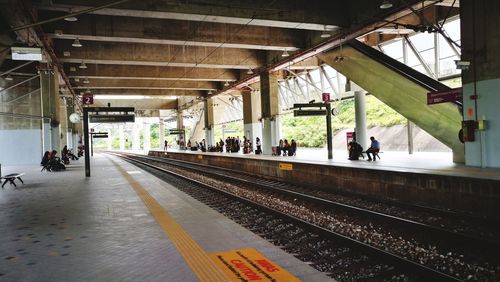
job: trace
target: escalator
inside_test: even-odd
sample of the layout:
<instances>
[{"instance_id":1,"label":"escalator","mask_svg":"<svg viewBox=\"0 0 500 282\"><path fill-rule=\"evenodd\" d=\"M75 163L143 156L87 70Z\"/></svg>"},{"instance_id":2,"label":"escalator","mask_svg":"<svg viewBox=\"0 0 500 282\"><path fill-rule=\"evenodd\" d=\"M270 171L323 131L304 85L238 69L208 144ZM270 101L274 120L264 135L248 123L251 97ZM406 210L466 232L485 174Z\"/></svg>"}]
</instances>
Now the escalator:
<instances>
[{"instance_id":1,"label":"escalator","mask_svg":"<svg viewBox=\"0 0 500 282\"><path fill-rule=\"evenodd\" d=\"M459 141L458 136L462 119L460 102L431 105L427 105L427 93L433 91L445 91L451 89L443 84L360 42L355 39L345 44L342 49L337 48L323 53L317 56L321 60L329 65L412 122L452 149L454 162L464 163L464 145ZM337 59L343 56L343 60Z\"/></svg>"}]
</instances>

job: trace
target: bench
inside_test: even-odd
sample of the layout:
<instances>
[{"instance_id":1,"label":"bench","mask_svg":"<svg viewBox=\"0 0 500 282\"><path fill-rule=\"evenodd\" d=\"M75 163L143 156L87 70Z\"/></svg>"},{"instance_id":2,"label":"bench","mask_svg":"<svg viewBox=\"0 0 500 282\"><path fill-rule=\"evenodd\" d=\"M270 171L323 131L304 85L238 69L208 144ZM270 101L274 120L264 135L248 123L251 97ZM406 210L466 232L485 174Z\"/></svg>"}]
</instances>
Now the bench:
<instances>
[{"instance_id":1,"label":"bench","mask_svg":"<svg viewBox=\"0 0 500 282\"><path fill-rule=\"evenodd\" d=\"M8 182L16 187L17 187L15 183L15 179L19 179L20 182L24 184L23 179L22 181L21 176L26 175L23 173L14 173L10 174L3 176L0 177L0 181L3 180L5 180L2 185L1 187L4 188L4 185Z\"/></svg>"},{"instance_id":2,"label":"bench","mask_svg":"<svg viewBox=\"0 0 500 282\"><path fill-rule=\"evenodd\" d=\"M379 153L384 153L380 151L377 152L375 152L373 153L374 157L374 160L376 160L377 156L379 160L381 159L379 155ZM367 154L366 151L362 151L364 152L361 152L360 156L364 159L365 159L365 155L363 154Z\"/></svg>"}]
</instances>

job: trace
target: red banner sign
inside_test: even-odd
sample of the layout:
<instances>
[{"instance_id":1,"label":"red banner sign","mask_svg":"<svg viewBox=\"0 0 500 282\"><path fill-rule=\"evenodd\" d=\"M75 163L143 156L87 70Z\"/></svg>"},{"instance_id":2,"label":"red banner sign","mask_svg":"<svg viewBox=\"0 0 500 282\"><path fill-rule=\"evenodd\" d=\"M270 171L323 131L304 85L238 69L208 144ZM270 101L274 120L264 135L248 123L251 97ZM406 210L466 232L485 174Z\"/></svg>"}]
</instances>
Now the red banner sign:
<instances>
[{"instance_id":1,"label":"red banner sign","mask_svg":"<svg viewBox=\"0 0 500 282\"><path fill-rule=\"evenodd\" d=\"M431 92L427 93L427 105L437 104L442 103L448 102L461 101L462 99L462 88L456 88L448 91L438 92Z\"/></svg>"},{"instance_id":2,"label":"red banner sign","mask_svg":"<svg viewBox=\"0 0 500 282\"><path fill-rule=\"evenodd\" d=\"M322 93L322 100L323 102L330 101L330 93Z\"/></svg>"}]
</instances>

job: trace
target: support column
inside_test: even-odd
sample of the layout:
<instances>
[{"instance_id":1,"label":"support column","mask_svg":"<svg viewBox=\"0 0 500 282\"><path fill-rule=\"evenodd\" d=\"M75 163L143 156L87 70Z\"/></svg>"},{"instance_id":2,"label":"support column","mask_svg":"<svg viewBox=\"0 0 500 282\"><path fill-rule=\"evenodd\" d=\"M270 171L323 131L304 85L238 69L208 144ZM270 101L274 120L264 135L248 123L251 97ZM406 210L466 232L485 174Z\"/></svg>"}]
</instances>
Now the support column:
<instances>
[{"instance_id":1,"label":"support column","mask_svg":"<svg viewBox=\"0 0 500 282\"><path fill-rule=\"evenodd\" d=\"M408 152L409 154L413 154L414 148L413 131L413 123L409 120L407 120L407 125L408 143Z\"/></svg>"},{"instance_id":2,"label":"support column","mask_svg":"<svg viewBox=\"0 0 500 282\"><path fill-rule=\"evenodd\" d=\"M165 134L164 121L162 117L159 117L159 148L160 150L164 148Z\"/></svg>"},{"instance_id":3,"label":"support column","mask_svg":"<svg viewBox=\"0 0 500 282\"><path fill-rule=\"evenodd\" d=\"M119 134L119 148L121 151L125 150L125 129L123 124L120 124L118 128Z\"/></svg>"},{"instance_id":4,"label":"support column","mask_svg":"<svg viewBox=\"0 0 500 282\"><path fill-rule=\"evenodd\" d=\"M182 111L179 111L177 114L177 129L180 130L184 130L183 118ZM179 142L178 147L178 149L182 150L185 148L186 142L185 138L185 134L183 135L179 135L176 137Z\"/></svg>"},{"instance_id":5,"label":"support column","mask_svg":"<svg viewBox=\"0 0 500 282\"><path fill-rule=\"evenodd\" d=\"M132 131L132 150L140 150L140 132L137 119L133 126Z\"/></svg>"},{"instance_id":6,"label":"support column","mask_svg":"<svg viewBox=\"0 0 500 282\"><path fill-rule=\"evenodd\" d=\"M498 150L498 140L500 140L500 112L497 107L500 103L500 96L497 91L500 87L500 52L498 48L498 31L500 27L500 19L497 14L500 9L500 2L496 0L466 0L460 2L462 61L470 62L470 68L462 70L463 96L463 119L471 123L471 133L475 140L465 141L465 163L469 166L500 168L500 150Z\"/></svg>"},{"instance_id":7,"label":"support column","mask_svg":"<svg viewBox=\"0 0 500 282\"><path fill-rule=\"evenodd\" d=\"M368 149L368 140L366 124L366 93L363 91L354 91L355 111L355 125L356 141L362 146L364 150Z\"/></svg>"},{"instance_id":8,"label":"support column","mask_svg":"<svg viewBox=\"0 0 500 282\"><path fill-rule=\"evenodd\" d=\"M107 142L107 150L110 151L112 150L112 141L113 139L112 134L112 130L110 129L107 130L108 135Z\"/></svg>"},{"instance_id":9,"label":"support column","mask_svg":"<svg viewBox=\"0 0 500 282\"><path fill-rule=\"evenodd\" d=\"M41 101L42 107L43 124L42 129L43 133L43 151L50 151L55 150L60 151L60 145L58 109L59 108L58 93L56 81L54 77L54 72L51 70L40 70Z\"/></svg>"},{"instance_id":10,"label":"support column","mask_svg":"<svg viewBox=\"0 0 500 282\"><path fill-rule=\"evenodd\" d=\"M279 103L278 82L277 78L268 72L260 74L261 94L262 128L262 146L263 154L270 155L272 152L272 147L278 145L280 134L280 124L278 116L279 112Z\"/></svg>"},{"instance_id":11,"label":"support column","mask_svg":"<svg viewBox=\"0 0 500 282\"><path fill-rule=\"evenodd\" d=\"M150 125L148 119L149 118L143 118L143 147L144 151L148 152L150 149Z\"/></svg>"},{"instance_id":12,"label":"support column","mask_svg":"<svg viewBox=\"0 0 500 282\"><path fill-rule=\"evenodd\" d=\"M244 134L247 138L251 140L254 148L252 149L256 150L256 144L255 140L257 136L262 140L262 126L259 120L262 115L261 106L261 100L260 93L256 91L252 91L249 93L242 93L243 101L243 114L244 130Z\"/></svg>"},{"instance_id":13,"label":"support column","mask_svg":"<svg viewBox=\"0 0 500 282\"><path fill-rule=\"evenodd\" d=\"M214 107L213 98L209 98L204 101L205 113L205 124L204 128L205 132L205 138L207 149L207 151L209 146L214 146L215 144L214 131Z\"/></svg>"}]
</instances>

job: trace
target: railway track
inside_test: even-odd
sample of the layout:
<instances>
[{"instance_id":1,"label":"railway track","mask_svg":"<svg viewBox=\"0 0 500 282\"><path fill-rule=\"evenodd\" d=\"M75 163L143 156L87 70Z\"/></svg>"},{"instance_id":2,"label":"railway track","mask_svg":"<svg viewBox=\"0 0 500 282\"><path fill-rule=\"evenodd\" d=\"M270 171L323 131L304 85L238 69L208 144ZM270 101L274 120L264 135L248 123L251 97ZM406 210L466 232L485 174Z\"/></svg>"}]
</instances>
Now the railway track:
<instances>
[{"instance_id":1,"label":"railway track","mask_svg":"<svg viewBox=\"0 0 500 282\"><path fill-rule=\"evenodd\" d=\"M401 238L382 238L383 234L380 228L371 226L374 221L386 226L398 225L397 232L421 233L423 229L426 235L432 238L441 237L450 246L454 246L458 242L471 239L456 234L451 238L447 230L361 208L298 192L297 189L290 189L288 184L253 177L249 175L238 176L235 172L182 162L135 155L126 157L128 160L136 162L140 159L140 164L155 167L161 166L164 171L166 166L171 166L166 171L179 175L187 173L173 172L172 166L193 172L197 175L244 186L251 186L256 194L262 193L264 198L280 198L285 207L291 203L296 206L302 207L308 205L316 206L316 210L311 210L288 208L277 208L279 204L269 202L264 204L257 199L247 196L248 192L232 192L227 189L219 189L219 193L230 194L249 205L256 205L270 213L279 214L280 218L286 217L302 230L297 234L302 234L313 227L315 236L310 237L320 241L326 238L356 245L345 247L351 250L357 250L361 255L352 261L357 261L365 255L369 257L384 257L374 260L388 262L370 267L366 269L391 270L404 268L405 270L415 268L411 272L418 273L417 277L432 276L440 280L472 280L488 275L483 273L478 274L466 267L462 269L452 269L457 266L440 267L439 265L447 265L446 261L454 257L446 253L444 257L436 249L420 247L414 242L408 242ZM418 252L429 252L431 257L420 254L413 256L403 252L394 251L399 243L403 249L411 245ZM307 252L298 252L291 246L287 245L285 249L290 252L307 258ZM340 221L333 220L329 223L320 218L337 217L340 212L349 216L340 216ZM324 262L312 262L318 269L325 271L321 265L332 265ZM372 258L360 259L365 264L369 264ZM343 225L344 228L333 227L328 224ZM259 228L249 228L254 231L260 235ZM366 232L372 233L377 236L366 237ZM353 216L358 218L354 220L355 224L349 223ZM198 180L190 179L199 185L203 184ZM337 248L326 253L338 253ZM343 280L339 278L338 273L332 275L338 279ZM408 277L403 275L401 280L405 281ZM323 242L318 245L332 245ZM376 240L384 241L386 245L382 244ZM274 240L277 235L273 235L270 239ZM458 265L467 263L459 261ZM390 280L400 276L394 275ZM289 238L283 242L291 242ZM203 185L207 185L205 180ZM349 228L349 232L344 231Z\"/></svg>"}]
</instances>

